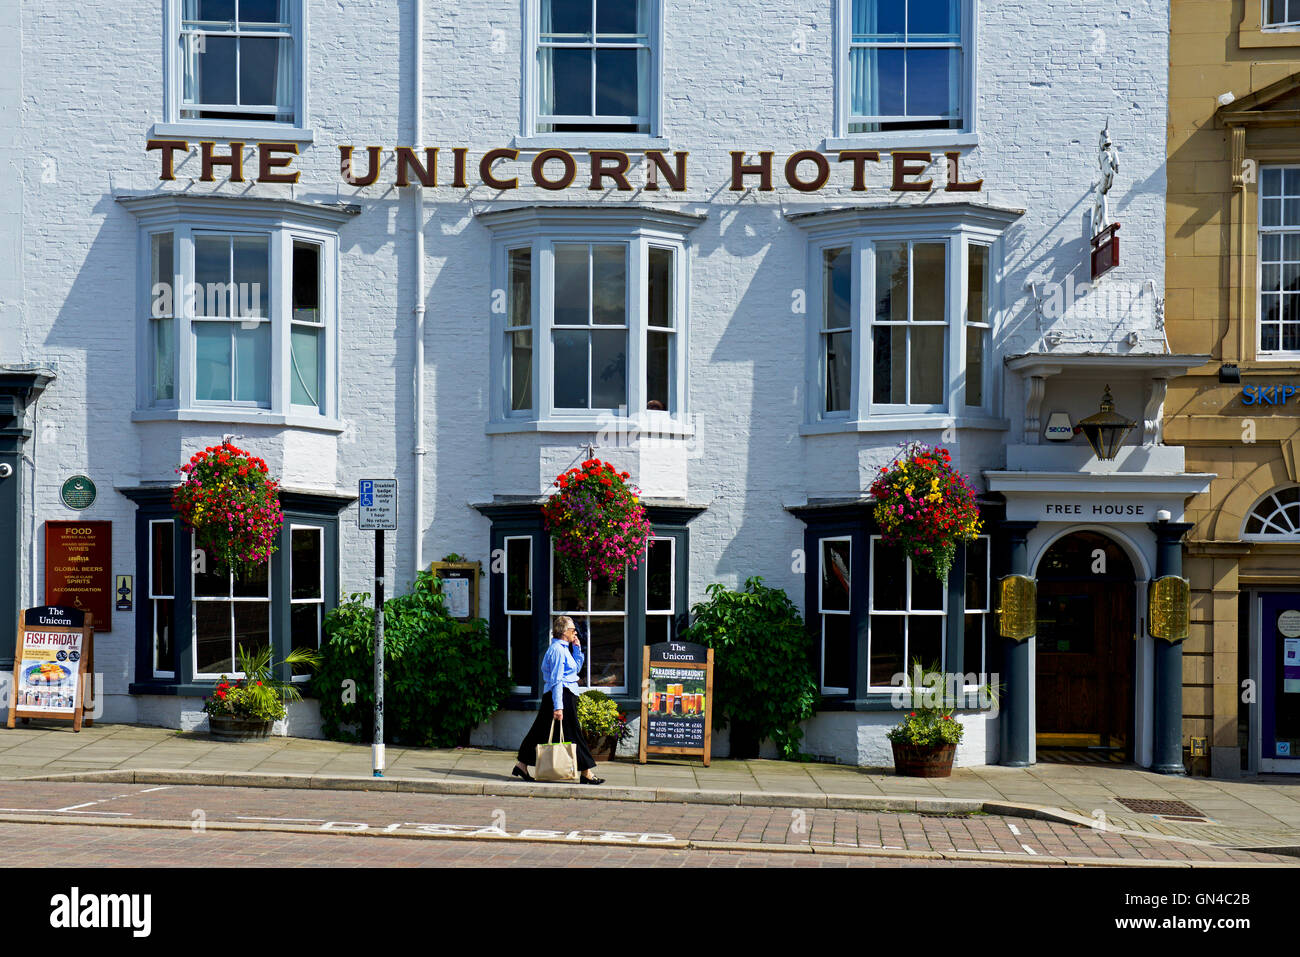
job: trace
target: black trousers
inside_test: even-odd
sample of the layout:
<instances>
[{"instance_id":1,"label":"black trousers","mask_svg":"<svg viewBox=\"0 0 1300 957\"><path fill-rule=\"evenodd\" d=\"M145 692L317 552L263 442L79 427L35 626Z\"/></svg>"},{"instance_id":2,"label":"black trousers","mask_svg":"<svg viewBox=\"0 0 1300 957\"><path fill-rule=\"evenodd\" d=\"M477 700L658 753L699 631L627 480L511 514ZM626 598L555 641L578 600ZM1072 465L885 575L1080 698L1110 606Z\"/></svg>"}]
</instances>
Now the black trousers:
<instances>
[{"instance_id":1,"label":"black trousers","mask_svg":"<svg viewBox=\"0 0 1300 957\"><path fill-rule=\"evenodd\" d=\"M522 742L517 755L517 760L527 766L536 766L536 745L548 743L554 718L553 695L548 692L543 694L540 708L534 723ZM563 692L563 737L566 742L575 742L578 766L580 773L596 766L578 722L576 697L567 687ZM557 727L554 739L558 744L561 730Z\"/></svg>"}]
</instances>

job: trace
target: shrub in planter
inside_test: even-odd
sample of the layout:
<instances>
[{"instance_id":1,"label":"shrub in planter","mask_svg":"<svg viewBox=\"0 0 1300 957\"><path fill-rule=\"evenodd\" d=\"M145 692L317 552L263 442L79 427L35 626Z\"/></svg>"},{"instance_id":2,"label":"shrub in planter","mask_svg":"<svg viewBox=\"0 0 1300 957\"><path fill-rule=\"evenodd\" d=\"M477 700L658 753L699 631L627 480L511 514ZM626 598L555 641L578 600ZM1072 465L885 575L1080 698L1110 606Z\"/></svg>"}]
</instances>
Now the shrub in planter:
<instances>
[{"instance_id":1,"label":"shrub in planter","mask_svg":"<svg viewBox=\"0 0 1300 957\"><path fill-rule=\"evenodd\" d=\"M715 650L714 696L717 704L714 710L715 727L732 726L732 756L754 756L760 741L771 737L785 758L796 757L802 733L798 723L814 715L818 691L810 661L812 642L797 609L783 590L764 586L760 577L750 577L741 591L732 591L717 583L707 587L708 600L692 607L693 622L680 636L680 640L701 643Z\"/></svg>"},{"instance_id":2,"label":"shrub in planter","mask_svg":"<svg viewBox=\"0 0 1300 957\"><path fill-rule=\"evenodd\" d=\"M504 653L490 645L485 619L462 623L449 616L438 580L431 572L421 571L412 592L385 602L385 741L420 746L449 747L466 742L470 731L491 716L509 693ZM326 617L322 663L312 687L320 701L323 734L337 740L373 740L374 609L367 594L354 594Z\"/></svg>"},{"instance_id":3,"label":"shrub in planter","mask_svg":"<svg viewBox=\"0 0 1300 957\"><path fill-rule=\"evenodd\" d=\"M630 726L626 713L620 711L616 702L598 689L590 689L579 696L577 704L578 722L588 743L593 749L605 744L613 750L630 735Z\"/></svg>"},{"instance_id":4,"label":"shrub in planter","mask_svg":"<svg viewBox=\"0 0 1300 957\"><path fill-rule=\"evenodd\" d=\"M223 674L214 689L213 694L205 699L204 710L209 716L230 717L261 721L273 721L286 717L285 702L302 700L298 686L275 678L271 650L267 646L257 651L248 651L241 644L237 650L237 661L244 678L229 679ZM310 649L295 649L286 656L283 663L318 665L321 657Z\"/></svg>"}]
</instances>

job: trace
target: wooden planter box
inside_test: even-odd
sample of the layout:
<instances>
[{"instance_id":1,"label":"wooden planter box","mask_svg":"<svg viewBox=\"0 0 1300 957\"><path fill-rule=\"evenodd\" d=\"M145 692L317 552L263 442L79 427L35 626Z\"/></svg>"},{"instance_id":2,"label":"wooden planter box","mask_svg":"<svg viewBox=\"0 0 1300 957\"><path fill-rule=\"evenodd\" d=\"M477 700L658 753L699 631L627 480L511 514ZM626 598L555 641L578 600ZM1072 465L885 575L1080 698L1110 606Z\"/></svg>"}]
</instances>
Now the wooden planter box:
<instances>
[{"instance_id":1,"label":"wooden planter box","mask_svg":"<svg viewBox=\"0 0 1300 957\"><path fill-rule=\"evenodd\" d=\"M268 720L247 719L233 716L209 715L210 729L212 735L215 739L225 741L242 741L269 738L272 722Z\"/></svg>"},{"instance_id":2,"label":"wooden planter box","mask_svg":"<svg viewBox=\"0 0 1300 957\"><path fill-rule=\"evenodd\" d=\"M911 745L891 741L896 772L900 776L937 777L951 777L956 748L956 744L934 745Z\"/></svg>"}]
</instances>

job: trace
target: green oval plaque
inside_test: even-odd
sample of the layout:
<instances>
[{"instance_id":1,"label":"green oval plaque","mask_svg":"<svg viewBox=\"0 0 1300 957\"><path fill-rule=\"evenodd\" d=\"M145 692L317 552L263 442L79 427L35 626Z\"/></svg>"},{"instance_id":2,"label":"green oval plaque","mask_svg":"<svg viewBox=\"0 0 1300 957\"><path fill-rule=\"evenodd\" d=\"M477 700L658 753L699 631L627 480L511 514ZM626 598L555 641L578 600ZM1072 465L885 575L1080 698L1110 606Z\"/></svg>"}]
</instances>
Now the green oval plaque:
<instances>
[{"instance_id":1,"label":"green oval plaque","mask_svg":"<svg viewBox=\"0 0 1300 957\"><path fill-rule=\"evenodd\" d=\"M75 475L66 480L63 484L61 490L61 499L67 507L78 510L86 509L94 503L97 493L96 487L91 479L84 475Z\"/></svg>"}]
</instances>

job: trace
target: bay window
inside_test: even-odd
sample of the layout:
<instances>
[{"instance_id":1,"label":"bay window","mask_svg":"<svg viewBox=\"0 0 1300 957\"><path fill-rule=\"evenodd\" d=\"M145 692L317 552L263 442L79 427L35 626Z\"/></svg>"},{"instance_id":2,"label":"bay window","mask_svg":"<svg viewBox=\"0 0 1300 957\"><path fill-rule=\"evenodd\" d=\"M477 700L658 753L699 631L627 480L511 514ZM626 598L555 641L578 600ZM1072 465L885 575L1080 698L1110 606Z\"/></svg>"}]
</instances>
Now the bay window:
<instances>
[{"instance_id":1,"label":"bay window","mask_svg":"<svg viewBox=\"0 0 1300 957\"><path fill-rule=\"evenodd\" d=\"M337 224L356 213L352 208L274 201L155 194L119 200L141 220L146 261L141 268L142 331L139 340L137 420L166 419L273 423L337 429L336 369Z\"/></svg>"},{"instance_id":2,"label":"bay window","mask_svg":"<svg viewBox=\"0 0 1300 957\"><path fill-rule=\"evenodd\" d=\"M525 208L481 213L478 217L499 236L494 269L492 363L493 377L490 431L601 429L611 416L652 423L656 429L678 429L686 414L685 348L689 246L684 235L700 221L692 214L628 210L580 214L553 208Z\"/></svg>"}]
</instances>

